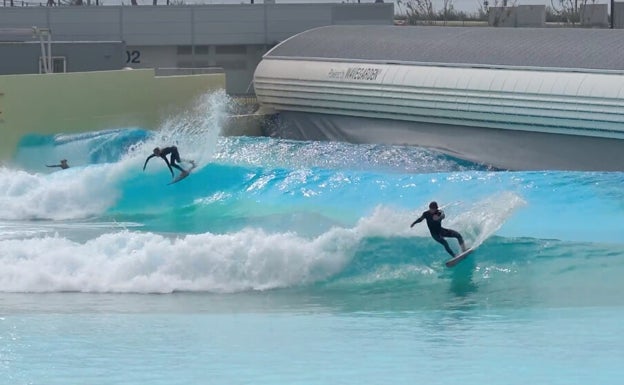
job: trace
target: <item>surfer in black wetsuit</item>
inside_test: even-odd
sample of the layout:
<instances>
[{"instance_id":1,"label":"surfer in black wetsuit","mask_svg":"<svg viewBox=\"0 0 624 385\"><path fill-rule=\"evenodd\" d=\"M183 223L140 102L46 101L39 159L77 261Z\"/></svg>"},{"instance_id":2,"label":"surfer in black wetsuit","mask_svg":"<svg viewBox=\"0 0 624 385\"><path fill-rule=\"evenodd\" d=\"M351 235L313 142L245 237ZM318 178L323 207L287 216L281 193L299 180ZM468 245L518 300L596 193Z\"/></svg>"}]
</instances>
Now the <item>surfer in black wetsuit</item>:
<instances>
[{"instance_id":1,"label":"surfer in black wetsuit","mask_svg":"<svg viewBox=\"0 0 624 385\"><path fill-rule=\"evenodd\" d=\"M69 166L66 159L62 159L58 165L46 165L46 167L58 167L62 169L66 169L70 167Z\"/></svg>"},{"instance_id":2,"label":"surfer in black wetsuit","mask_svg":"<svg viewBox=\"0 0 624 385\"><path fill-rule=\"evenodd\" d=\"M429 204L429 210L423 212L421 216L412 223L410 227L425 220L430 231L432 238L443 245L446 250L452 257L456 256L446 240L443 238L448 237L456 238L457 239L462 250L462 252L467 250L462 237L460 233L454 230L443 228L441 223L445 216L444 212L438 208L438 203L434 201Z\"/></svg>"},{"instance_id":3,"label":"surfer in black wetsuit","mask_svg":"<svg viewBox=\"0 0 624 385\"><path fill-rule=\"evenodd\" d=\"M160 149L159 147L154 148L152 155L148 156L144 163L143 170L145 170L147 164L150 159L154 157L160 157L164 160L168 167L173 177L174 177L174 173L172 167L176 168L183 174L188 174L189 172L178 165L176 162L181 162L180 156L178 150L176 146L171 146ZM170 155L170 160L167 159L166 155ZM194 161L190 161L191 164L194 164Z\"/></svg>"}]
</instances>

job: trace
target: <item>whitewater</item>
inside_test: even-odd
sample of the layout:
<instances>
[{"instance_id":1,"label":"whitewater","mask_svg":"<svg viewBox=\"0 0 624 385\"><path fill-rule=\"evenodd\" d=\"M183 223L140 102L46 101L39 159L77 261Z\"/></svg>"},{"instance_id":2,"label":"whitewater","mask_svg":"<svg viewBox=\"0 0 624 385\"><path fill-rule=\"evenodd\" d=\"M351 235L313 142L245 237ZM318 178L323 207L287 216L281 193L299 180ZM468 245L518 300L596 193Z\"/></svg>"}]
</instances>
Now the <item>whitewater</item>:
<instances>
[{"instance_id":1,"label":"whitewater","mask_svg":"<svg viewBox=\"0 0 624 385\"><path fill-rule=\"evenodd\" d=\"M220 133L233 101L221 92L206 95L184 114L170 117L156 132L130 126L74 135L24 138L12 163L0 169L0 384L249 383L483 383L618 383L624 363L624 301L622 297L624 266L624 173L496 170L423 148L326 142L300 142L268 137L224 137ZM448 255L429 235L425 224L409 227L433 199L445 208L444 226L459 231L476 252L452 270L443 266ZM167 166L157 158L141 169L152 148L176 144L183 160L194 159L199 166L188 178L172 186ZM45 167L65 157L71 166L67 171Z\"/></svg>"}]
</instances>

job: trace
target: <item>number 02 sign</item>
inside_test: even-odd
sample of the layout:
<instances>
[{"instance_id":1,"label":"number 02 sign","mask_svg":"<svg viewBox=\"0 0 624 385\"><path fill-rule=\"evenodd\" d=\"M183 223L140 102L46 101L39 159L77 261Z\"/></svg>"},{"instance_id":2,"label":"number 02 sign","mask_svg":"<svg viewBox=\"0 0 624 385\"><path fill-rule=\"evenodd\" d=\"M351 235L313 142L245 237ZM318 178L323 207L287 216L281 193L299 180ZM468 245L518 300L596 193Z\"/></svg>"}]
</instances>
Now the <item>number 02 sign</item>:
<instances>
[{"instance_id":1,"label":"number 02 sign","mask_svg":"<svg viewBox=\"0 0 624 385\"><path fill-rule=\"evenodd\" d=\"M130 63L135 64L141 63L140 59L141 55L140 51L138 50L127 50L126 53L126 63Z\"/></svg>"}]
</instances>

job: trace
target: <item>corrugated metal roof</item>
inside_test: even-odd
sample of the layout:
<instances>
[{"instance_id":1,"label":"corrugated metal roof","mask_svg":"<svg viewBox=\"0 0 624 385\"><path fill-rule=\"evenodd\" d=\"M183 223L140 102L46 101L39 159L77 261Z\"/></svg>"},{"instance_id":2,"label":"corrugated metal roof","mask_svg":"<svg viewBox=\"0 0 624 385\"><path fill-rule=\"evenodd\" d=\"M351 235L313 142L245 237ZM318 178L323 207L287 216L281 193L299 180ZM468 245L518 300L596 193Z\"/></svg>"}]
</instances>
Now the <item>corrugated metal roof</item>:
<instances>
[{"instance_id":1,"label":"corrugated metal roof","mask_svg":"<svg viewBox=\"0 0 624 385\"><path fill-rule=\"evenodd\" d=\"M558 68L608 70L624 70L624 29L534 28L452 27L362 26L342 25L317 28L299 34L274 47L266 56L267 58L286 57L352 60L357 61L435 63Z\"/></svg>"}]
</instances>

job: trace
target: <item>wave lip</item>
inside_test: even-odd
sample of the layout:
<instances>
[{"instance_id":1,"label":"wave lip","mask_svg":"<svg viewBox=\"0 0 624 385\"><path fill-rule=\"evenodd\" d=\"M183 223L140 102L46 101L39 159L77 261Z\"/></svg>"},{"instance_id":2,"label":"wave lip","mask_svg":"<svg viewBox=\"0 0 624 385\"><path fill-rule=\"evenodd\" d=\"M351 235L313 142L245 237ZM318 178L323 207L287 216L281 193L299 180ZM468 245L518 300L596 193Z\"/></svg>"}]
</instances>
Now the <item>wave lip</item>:
<instances>
[{"instance_id":1,"label":"wave lip","mask_svg":"<svg viewBox=\"0 0 624 385\"><path fill-rule=\"evenodd\" d=\"M396 220L397 216L380 207L374 214L361 220L353 228L333 227L317 236L305 237L292 232L268 232L262 229L247 227L235 232L224 234L207 233L170 237L148 232L122 231L104 234L82 243L56 236L0 240L0 248L6 252L0 257L0 290L12 292L43 292L54 291L168 293L176 291L236 292L252 290L299 287L330 280L363 261L354 260L365 239L395 237L410 239L414 236L407 225ZM476 239L485 238L497 229L496 225L489 224L474 232ZM475 225L458 218L454 225L466 228ZM498 200L510 202L509 196L492 199L489 205ZM495 220L502 224L506 217L500 216ZM411 260L410 264L420 265L423 261ZM366 270L376 269L377 264ZM507 215L514 211L509 209Z\"/></svg>"}]
</instances>

